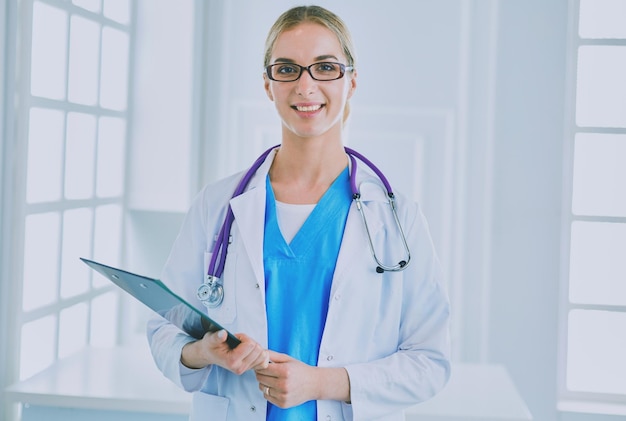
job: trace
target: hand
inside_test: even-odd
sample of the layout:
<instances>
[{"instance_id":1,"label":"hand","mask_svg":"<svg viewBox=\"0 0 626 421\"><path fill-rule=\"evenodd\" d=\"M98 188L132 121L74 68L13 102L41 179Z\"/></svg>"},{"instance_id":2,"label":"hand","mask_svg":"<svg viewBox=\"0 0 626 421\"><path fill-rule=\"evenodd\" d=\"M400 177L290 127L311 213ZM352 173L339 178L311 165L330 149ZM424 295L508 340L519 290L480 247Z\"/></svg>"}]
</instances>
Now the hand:
<instances>
[{"instance_id":1,"label":"hand","mask_svg":"<svg viewBox=\"0 0 626 421\"><path fill-rule=\"evenodd\" d=\"M226 330L222 330L212 333L206 333L202 340L189 343L183 347L181 357L181 362L186 366L190 368L202 368L214 364L222 367L238 375L242 374L248 370L253 369L263 369L268 367L269 363L269 351L264 349L256 342L246 335L242 333L234 335L242 342L232 350L226 342L227 336Z\"/></svg>"},{"instance_id":2,"label":"hand","mask_svg":"<svg viewBox=\"0 0 626 421\"><path fill-rule=\"evenodd\" d=\"M264 397L270 402L278 407L285 408L293 407L310 400L335 400L349 403L351 399L350 394L350 381L347 370L342 367L316 367L308 365L285 354L278 353L270 350L269 355L271 363L265 368L256 369L256 378L259 383L259 389L264 393Z\"/></svg>"},{"instance_id":3,"label":"hand","mask_svg":"<svg viewBox=\"0 0 626 421\"><path fill-rule=\"evenodd\" d=\"M310 400L319 399L316 395L317 386L316 379L316 372L317 368L308 365L285 354L269 351L271 363L266 368L256 369L256 377L259 384L259 389L263 392L266 399L273 404L281 408L288 408L293 407Z\"/></svg>"}]
</instances>

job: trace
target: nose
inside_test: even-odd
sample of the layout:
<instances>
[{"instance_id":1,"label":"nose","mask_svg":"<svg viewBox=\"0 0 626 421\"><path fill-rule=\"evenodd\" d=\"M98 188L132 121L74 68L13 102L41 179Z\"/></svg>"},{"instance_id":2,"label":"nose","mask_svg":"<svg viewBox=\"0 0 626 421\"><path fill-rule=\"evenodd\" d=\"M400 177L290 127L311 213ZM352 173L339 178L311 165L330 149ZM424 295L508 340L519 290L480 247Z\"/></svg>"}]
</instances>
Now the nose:
<instances>
[{"instance_id":1,"label":"nose","mask_svg":"<svg viewBox=\"0 0 626 421\"><path fill-rule=\"evenodd\" d=\"M307 69L303 69L302 73L300 77L296 82L297 83L296 90L297 93L302 96L307 96L314 92L317 82L311 75Z\"/></svg>"}]
</instances>

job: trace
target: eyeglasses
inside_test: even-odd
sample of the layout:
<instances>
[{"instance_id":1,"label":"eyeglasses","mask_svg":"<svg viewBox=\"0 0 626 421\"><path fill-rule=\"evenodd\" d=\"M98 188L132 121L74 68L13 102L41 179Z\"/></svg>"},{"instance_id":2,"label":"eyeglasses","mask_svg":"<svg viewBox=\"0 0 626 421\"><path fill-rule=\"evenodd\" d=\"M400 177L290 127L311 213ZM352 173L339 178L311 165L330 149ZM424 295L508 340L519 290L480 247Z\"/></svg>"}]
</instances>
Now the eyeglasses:
<instances>
[{"instance_id":1,"label":"eyeglasses","mask_svg":"<svg viewBox=\"0 0 626 421\"><path fill-rule=\"evenodd\" d=\"M279 63L270 65L266 67L267 76L272 80L280 82L290 82L298 80L301 76L305 69L314 80L323 81L327 81L336 80L342 78L347 70L349 71L353 69L353 66L347 66L341 63L333 62L317 62L306 67L293 63Z\"/></svg>"}]
</instances>

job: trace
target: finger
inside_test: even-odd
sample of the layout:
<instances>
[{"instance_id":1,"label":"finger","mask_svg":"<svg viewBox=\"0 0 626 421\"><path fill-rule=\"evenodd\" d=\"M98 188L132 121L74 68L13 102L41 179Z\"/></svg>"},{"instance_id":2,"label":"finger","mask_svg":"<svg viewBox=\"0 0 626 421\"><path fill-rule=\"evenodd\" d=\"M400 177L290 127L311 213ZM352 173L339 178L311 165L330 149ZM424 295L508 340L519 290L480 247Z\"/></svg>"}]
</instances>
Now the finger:
<instances>
[{"instance_id":1,"label":"finger","mask_svg":"<svg viewBox=\"0 0 626 421\"><path fill-rule=\"evenodd\" d=\"M260 383L267 384L268 380L273 377L266 375L264 371L265 370L255 370L255 376L258 382Z\"/></svg>"},{"instance_id":2,"label":"finger","mask_svg":"<svg viewBox=\"0 0 626 421\"><path fill-rule=\"evenodd\" d=\"M258 344L254 344L254 345L250 347L249 351L242 355L242 362L249 368L253 368L263 363L265 359L264 354L264 350Z\"/></svg>"},{"instance_id":3,"label":"finger","mask_svg":"<svg viewBox=\"0 0 626 421\"><path fill-rule=\"evenodd\" d=\"M246 358L249 354L253 352L258 345L257 343L245 334L238 334L234 336L236 336L241 342L237 347L232 350L235 355L242 359Z\"/></svg>"},{"instance_id":4,"label":"finger","mask_svg":"<svg viewBox=\"0 0 626 421\"><path fill-rule=\"evenodd\" d=\"M258 387L260 391L264 393L265 394L267 388L268 390L269 386L267 386L267 385L263 383L259 383Z\"/></svg>"},{"instance_id":5,"label":"finger","mask_svg":"<svg viewBox=\"0 0 626 421\"><path fill-rule=\"evenodd\" d=\"M269 352L266 350L261 350L256 359L252 364L252 368L255 370L261 370L266 369L269 365L270 362L269 357Z\"/></svg>"},{"instance_id":6,"label":"finger","mask_svg":"<svg viewBox=\"0 0 626 421\"><path fill-rule=\"evenodd\" d=\"M277 363L287 362L293 359L289 355L270 350L267 351L269 351L269 355L270 361Z\"/></svg>"},{"instance_id":7,"label":"finger","mask_svg":"<svg viewBox=\"0 0 626 421\"><path fill-rule=\"evenodd\" d=\"M268 402L275 403L277 402L274 393L276 393L276 390L269 386L264 384L260 383L259 388L263 394L264 397Z\"/></svg>"}]
</instances>

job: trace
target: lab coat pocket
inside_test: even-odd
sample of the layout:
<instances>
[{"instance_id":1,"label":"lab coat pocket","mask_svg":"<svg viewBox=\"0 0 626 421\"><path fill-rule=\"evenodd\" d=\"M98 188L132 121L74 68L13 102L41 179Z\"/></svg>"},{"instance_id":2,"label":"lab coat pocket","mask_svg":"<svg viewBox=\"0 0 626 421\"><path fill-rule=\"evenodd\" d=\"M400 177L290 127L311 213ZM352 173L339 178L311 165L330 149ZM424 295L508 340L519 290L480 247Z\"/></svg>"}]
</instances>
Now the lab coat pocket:
<instances>
[{"instance_id":1,"label":"lab coat pocket","mask_svg":"<svg viewBox=\"0 0 626 421\"><path fill-rule=\"evenodd\" d=\"M227 419L229 405L230 401L228 398L199 392L193 393L191 413L189 419L191 421L195 421L206 420L210 413L210 419L218 421Z\"/></svg>"},{"instance_id":2,"label":"lab coat pocket","mask_svg":"<svg viewBox=\"0 0 626 421\"><path fill-rule=\"evenodd\" d=\"M231 272L227 269L236 267L237 254L229 251L226 261L226 269L219 282L222 283L224 294L223 302L215 308L208 308L207 314L218 323L223 325L233 323L236 317L236 277L232 275L227 275ZM204 263L205 271L208 270L209 264L212 256L212 252L204 252Z\"/></svg>"}]
</instances>

